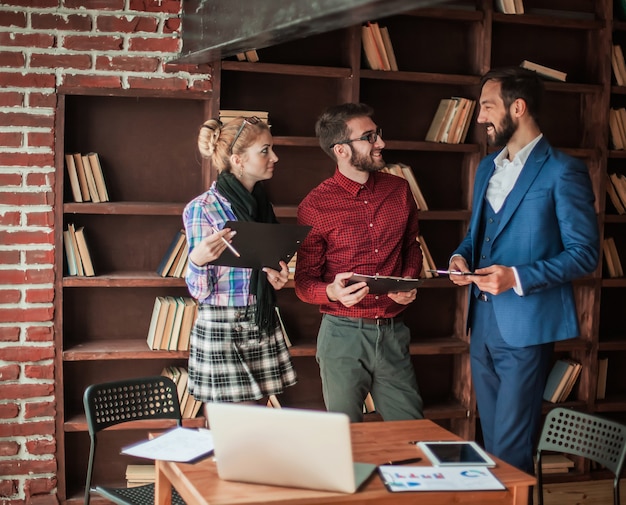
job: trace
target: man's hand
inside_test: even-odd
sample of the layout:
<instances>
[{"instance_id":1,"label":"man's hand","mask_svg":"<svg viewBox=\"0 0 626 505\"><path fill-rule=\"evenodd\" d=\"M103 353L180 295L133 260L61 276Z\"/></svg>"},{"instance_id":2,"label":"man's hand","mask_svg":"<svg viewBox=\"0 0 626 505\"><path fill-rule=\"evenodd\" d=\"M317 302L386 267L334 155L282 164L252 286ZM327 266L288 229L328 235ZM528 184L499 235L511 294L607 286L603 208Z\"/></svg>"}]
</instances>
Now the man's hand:
<instances>
[{"instance_id":1,"label":"man's hand","mask_svg":"<svg viewBox=\"0 0 626 505\"><path fill-rule=\"evenodd\" d=\"M463 277L467 277L477 285L480 290L495 295L497 295L506 291L512 288L516 285L516 281L514 272L512 268L500 265L493 265L488 267L479 269L475 271L476 274L480 274L480 276L461 276Z\"/></svg>"},{"instance_id":2,"label":"man's hand","mask_svg":"<svg viewBox=\"0 0 626 505\"><path fill-rule=\"evenodd\" d=\"M449 270L464 272L468 272L469 270L467 263L463 257L459 256L454 256L450 262ZM471 284L476 277L467 275L451 274L450 273L449 278L455 285L463 286Z\"/></svg>"},{"instance_id":3,"label":"man's hand","mask_svg":"<svg viewBox=\"0 0 626 505\"><path fill-rule=\"evenodd\" d=\"M351 307L360 302L369 292L369 288L365 282L360 282L348 285L346 285L347 281L353 274L352 272L344 272L336 274L334 281L326 286L326 292L327 296L330 301L337 301L347 307Z\"/></svg>"},{"instance_id":4,"label":"man's hand","mask_svg":"<svg viewBox=\"0 0 626 505\"><path fill-rule=\"evenodd\" d=\"M411 303L416 299L417 289L414 289L409 291L403 292L392 292L388 293L388 297L395 302L401 305L407 305Z\"/></svg>"}]
</instances>

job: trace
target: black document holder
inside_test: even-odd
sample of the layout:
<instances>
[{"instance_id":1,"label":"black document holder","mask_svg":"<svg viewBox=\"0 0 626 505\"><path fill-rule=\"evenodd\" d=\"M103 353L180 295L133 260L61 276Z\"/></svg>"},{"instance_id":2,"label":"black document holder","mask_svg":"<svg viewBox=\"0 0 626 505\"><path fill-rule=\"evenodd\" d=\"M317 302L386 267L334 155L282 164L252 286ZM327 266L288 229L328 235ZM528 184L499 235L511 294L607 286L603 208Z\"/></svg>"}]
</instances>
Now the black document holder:
<instances>
[{"instance_id":1,"label":"black document holder","mask_svg":"<svg viewBox=\"0 0 626 505\"><path fill-rule=\"evenodd\" d=\"M214 260L211 264L234 267L260 269L264 267L269 267L280 271L279 261L284 261L288 263L294 255L312 227L293 224L285 224L263 223L247 221L227 221L223 227L237 231L231 243L240 255L238 258L228 247L218 259Z\"/></svg>"}]
</instances>

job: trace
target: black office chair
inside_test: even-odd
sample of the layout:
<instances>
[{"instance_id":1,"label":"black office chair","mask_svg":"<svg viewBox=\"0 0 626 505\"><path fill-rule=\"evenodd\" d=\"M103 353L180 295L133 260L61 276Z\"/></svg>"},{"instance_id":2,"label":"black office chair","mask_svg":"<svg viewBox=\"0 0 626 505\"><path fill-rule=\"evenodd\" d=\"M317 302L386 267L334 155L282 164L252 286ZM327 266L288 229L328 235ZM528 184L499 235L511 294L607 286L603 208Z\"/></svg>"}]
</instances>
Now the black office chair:
<instances>
[{"instance_id":1,"label":"black office chair","mask_svg":"<svg viewBox=\"0 0 626 505\"><path fill-rule=\"evenodd\" d=\"M550 411L545 420L538 445L536 462L537 466L537 488L539 505L543 505L543 478L541 464L542 451L552 451L579 456L597 462L611 471L614 475L614 505L620 505L619 485L622 470L626 456L626 425L603 418L597 415L579 412L569 409L559 407Z\"/></svg>"},{"instance_id":2,"label":"black office chair","mask_svg":"<svg viewBox=\"0 0 626 505\"><path fill-rule=\"evenodd\" d=\"M84 505L89 505L91 491L95 492L120 505L154 505L155 484L150 484L128 488L116 488L100 486L92 486L92 479L97 443L97 433L112 426L131 421L158 419L174 419L180 427L182 423L176 384L170 378L162 376L152 376L91 385L85 390L83 400L91 442L85 489ZM178 505L185 503L174 488L172 494L172 503Z\"/></svg>"}]
</instances>

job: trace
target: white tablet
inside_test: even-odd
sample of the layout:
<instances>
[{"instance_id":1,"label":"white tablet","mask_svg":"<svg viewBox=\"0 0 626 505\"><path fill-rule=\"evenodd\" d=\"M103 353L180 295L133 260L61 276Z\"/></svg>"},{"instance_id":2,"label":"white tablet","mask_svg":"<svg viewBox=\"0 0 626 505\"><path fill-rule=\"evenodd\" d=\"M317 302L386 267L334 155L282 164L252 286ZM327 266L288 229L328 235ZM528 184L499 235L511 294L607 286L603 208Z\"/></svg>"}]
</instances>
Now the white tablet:
<instances>
[{"instance_id":1,"label":"white tablet","mask_svg":"<svg viewBox=\"0 0 626 505\"><path fill-rule=\"evenodd\" d=\"M424 441L416 443L417 445L434 466L480 466L493 467L497 465L479 445L472 441Z\"/></svg>"}]
</instances>

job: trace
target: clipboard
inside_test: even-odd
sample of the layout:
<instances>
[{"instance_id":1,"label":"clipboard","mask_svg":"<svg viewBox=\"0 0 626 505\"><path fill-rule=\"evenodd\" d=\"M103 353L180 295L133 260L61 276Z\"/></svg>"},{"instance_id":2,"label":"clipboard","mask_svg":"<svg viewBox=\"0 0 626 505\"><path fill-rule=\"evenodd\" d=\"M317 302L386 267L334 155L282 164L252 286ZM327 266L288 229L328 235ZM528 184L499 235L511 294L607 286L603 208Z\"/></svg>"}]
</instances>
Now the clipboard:
<instances>
[{"instance_id":1,"label":"clipboard","mask_svg":"<svg viewBox=\"0 0 626 505\"><path fill-rule=\"evenodd\" d=\"M399 292L410 291L418 287L423 281L423 279L407 278L388 276L374 276L358 274L354 273L348 280L348 285L360 282L366 282L370 289L370 294L386 294L392 292Z\"/></svg>"},{"instance_id":2,"label":"clipboard","mask_svg":"<svg viewBox=\"0 0 626 505\"><path fill-rule=\"evenodd\" d=\"M232 245L241 256L237 257L230 249L226 249L217 259L210 264L235 267L259 269L266 267L280 270L279 262L282 260L288 263L297 251L302 242L313 227L293 224L262 223L247 221L227 221L224 226L237 232L232 240Z\"/></svg>"}]
</instances>

